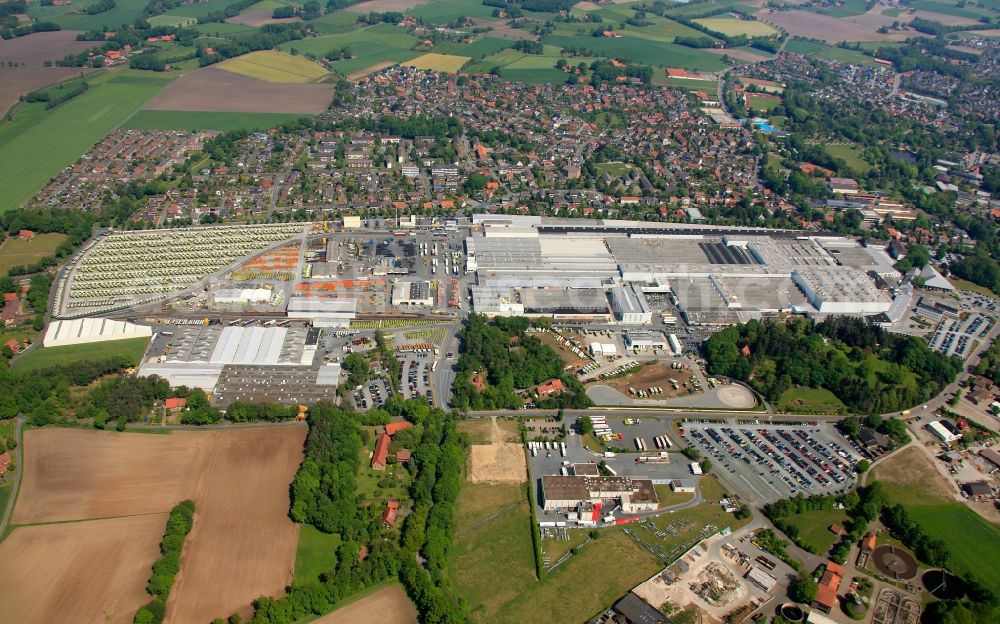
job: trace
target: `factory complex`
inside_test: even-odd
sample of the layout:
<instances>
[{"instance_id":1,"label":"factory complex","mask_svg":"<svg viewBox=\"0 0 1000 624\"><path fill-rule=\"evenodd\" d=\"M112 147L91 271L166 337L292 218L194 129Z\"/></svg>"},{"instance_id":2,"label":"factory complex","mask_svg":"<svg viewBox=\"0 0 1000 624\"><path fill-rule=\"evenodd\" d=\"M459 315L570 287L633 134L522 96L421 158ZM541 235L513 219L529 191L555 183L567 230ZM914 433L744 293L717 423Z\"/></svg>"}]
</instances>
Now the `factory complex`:
<instances>
[{"instance_id":1,"label":"factory complex","mask_svg":"<svg viewBox=\"0 0 1000 624\"><path fill-rule=\"evenodd\" d=\"M474 311L490 315L549 316L564 323L607 322L649 325L655 313L646 296L666 295L690 325L726 325L777 313L877 315L891 310L892 298L886 291L901 279L885 249L865 246L843 236L808 235L793 231L636 222L557 219L526 216L475 215L473 232L466 240L466 272L477 276L471 287Z\"/></svg>"}]
</instances>

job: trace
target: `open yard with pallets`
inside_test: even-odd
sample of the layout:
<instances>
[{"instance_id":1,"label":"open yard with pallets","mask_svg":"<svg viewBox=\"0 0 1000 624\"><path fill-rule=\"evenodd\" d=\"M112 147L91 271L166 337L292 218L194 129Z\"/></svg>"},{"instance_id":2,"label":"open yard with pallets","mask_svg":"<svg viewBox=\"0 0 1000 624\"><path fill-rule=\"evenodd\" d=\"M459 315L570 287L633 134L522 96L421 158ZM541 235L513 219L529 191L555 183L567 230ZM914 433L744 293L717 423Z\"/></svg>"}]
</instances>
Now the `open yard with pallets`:
<instances>
[{"instance_id":1,"label":"open yard with pallets","mask_svg":"<svg viewBox=\"0 0 1000 624\"><path fill-rule=\"evenodd\" d=\"M132 565L119 544L143 543L145 533L123 529L107 532L119 542L102 542L98 550L121 556L108 556L95 578L138 577L137 586L143 588L162 532L166 512L177 502L190 498L196 502L194 525L185 545L181 569L167 605L167 619L176 622L209 621L238 611L248 617L252 600L261 595L280 596L292 578L299 529L288 517L288 486L301 460L306 427L295 425L214 431L178 432L162 435L105 432L79 429L31 430L25 434L22 490L11 521L16 525L58 522L71 544L79 534L84 544L94 518L158 517L151 539L152 548L135 555L135 569L118 567ZM67 574L42 577L23 574L24 570L38 566L39 553L30 553L30 562L3 557L9 569L23 572L19 575L0 575L0 596L41 595L50 591L56 607L65 608L64 598L79 580L80 563L67 562ZM79 614L82 621L99 621L103 608L119 604L125 583L88 586L87 603L98 609L89 615ZM7 539L19 544L21 530L30 536L38 527L18 526ZM133 604L126 618L113 621L129 622L139 604ZM35 609L52 608L54 604L42 602Z\"/></svg>"}]
</instances>

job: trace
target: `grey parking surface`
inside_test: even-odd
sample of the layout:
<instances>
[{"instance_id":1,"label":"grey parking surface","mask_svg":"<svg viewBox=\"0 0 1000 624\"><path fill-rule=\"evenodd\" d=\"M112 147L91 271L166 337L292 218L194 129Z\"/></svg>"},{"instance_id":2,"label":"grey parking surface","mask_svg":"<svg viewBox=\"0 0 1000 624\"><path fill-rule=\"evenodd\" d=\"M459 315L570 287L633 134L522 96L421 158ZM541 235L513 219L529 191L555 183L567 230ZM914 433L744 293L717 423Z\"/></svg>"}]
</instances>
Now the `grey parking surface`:
<instances>
[{"instance_id":1,"label":"grey parking surface","mask_svg":"<svg viewBox=\"0 0 1000 624\"><path fill-rule=\"evenodd\" d=\"M722 472L727 482L737 489L746 501L758 505L799 494L809 495L841 493L852 487L856 480L855 467L860 456L850 443L830 424L808 425L788 425L687 422L682 425L688 443L713 461L714 470Z\"/></svg>"}]
</instances>

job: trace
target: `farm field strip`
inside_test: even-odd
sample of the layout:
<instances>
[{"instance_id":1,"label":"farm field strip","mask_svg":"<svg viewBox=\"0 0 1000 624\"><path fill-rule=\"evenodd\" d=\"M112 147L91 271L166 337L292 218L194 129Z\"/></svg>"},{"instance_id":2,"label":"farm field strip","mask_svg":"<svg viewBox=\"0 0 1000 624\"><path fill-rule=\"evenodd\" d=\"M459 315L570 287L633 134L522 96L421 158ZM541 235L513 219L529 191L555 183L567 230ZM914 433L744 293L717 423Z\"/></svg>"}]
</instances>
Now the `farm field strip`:
<instances>
[{"instance_id":1,"label":"farm field strip","mask_svg":"<svg viewBox=\"0 0 1000 624\"><path fill-rule=\"evenodd\" d=\"M252 113L279 113L312 115L326 109L332 97L334 87L329 84L281 84L264 81L212 67L205 67L181 77L148 102L145 108L151 110Z\"/></svg>"},{"instance_id":2,"label":"farm field strip","mask_svg":"<svg viewBox=\"0 0 1000 624\"><path fill-rule=\"evenodd\" d=\"M96 143L126 120L148 100L170 82L172 76L154 75L127 70L108 74L92 81L91 88L85 93L41 115L36 122L8 140L4 136L9 128L0 126L0 144L3 148L6 165L0 172L0 212L16 207L29 199L63 168L73 163Z\"/></svg>"},{"instance_id":3,"label":"farm field strip","mask_svg":"<svg viewBox=\"0 0 1000 624\"><path fill-rule=\"evenodd\" d=\"M224 61L218 65L219 69L274 83L310 83L320 80L328 75L327 70L322 66L301 56L295 56L285 53L272 50L254 52Z\"/></svg>"},{"instance_id":4,"label":"farm field strip","mask_svg":"<svg viewBox=\"0 0 1000 624\"><path fill-rule=\"evenodd\" d=\"M125 129L174 130L186 130L190 131L207 130L229 131L242 129L251 130L262 130L275 127L285 122L301 118L304 115L292 113L235 113L204 111L147 110L139 111L121 127Z\"/></svg>"}]
</instances>

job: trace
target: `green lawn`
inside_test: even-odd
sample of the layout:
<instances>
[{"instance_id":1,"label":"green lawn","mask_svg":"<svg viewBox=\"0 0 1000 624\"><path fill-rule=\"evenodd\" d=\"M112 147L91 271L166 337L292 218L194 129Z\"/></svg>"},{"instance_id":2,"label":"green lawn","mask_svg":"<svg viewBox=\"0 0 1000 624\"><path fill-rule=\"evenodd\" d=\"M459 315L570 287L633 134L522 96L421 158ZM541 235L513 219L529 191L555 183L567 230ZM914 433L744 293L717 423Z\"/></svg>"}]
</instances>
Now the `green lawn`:
<instances>
[{"instance_id":1,"label":"green lawn","mask_svg":"<svg viewBox=\"0 0 1000 624\"><path fill-rule=\"evenodd\" d=\"M851 169L856 171L861 174L867 173L871 169L871 165L863 160L861 149L853 145L846 143L841 143L837 144L828 144L824 145L824 149L833 157L843 159Z\"/></svg>"},{"instance_id":2,"label":"green lawn","mask_svg":"<svg viewBox=\"0 0 1000 624\"><path fill-rule=\"evenodd\" d=\"M788 41L785 48L787 51L805 55L809 55L826 49L830 47L823 43L793 38Z\"/></svg>"},{"instance_id":3,"label":"green lawn","mask_svg":"<svg viewBox=\"0 0 1000 624\"><path fill-rule=\"evenodd\" d=\"M873 67L878 66L873 57L856 50L837 47L829 47L811 54L818 59L823 59L834 60L857 65L861 65Z\"/></svg>"},{"instance_id":4,"label":"green lawn","mask_svg":"<svg viewBox=\"0 0 1000 624\"><path fill-rule=\"evenodd\" d=\"M322 16L310 22L317 31L324 34L336 34L348 32L357 29L358 14L345 11L336 11Z\"/></svg>"},{"instance_id":5,"label":"green lawn","mask_svg":"<svg viewBox=\"0 0 1000 624\"><path fill-rule=\"evenodd\" d=\"M341 542L340 536L336 534L325 534L309 524L303 524L300 528L300 532L296 555L293 584L300 585L318 581L322 573L333 568L337 564L336 552Z\"/></svg>"},{"instance_id":6,"label":"green lawn","mask_svg":"<svg viewBox=\"0 0 1000 624\"><path fill-rule=\"evenodd\" d=\"M668 77L662 70L654 72L653 84L677 88L692 91L702 91L710 95L715 96L718 90L718 81L694 80Z\"/></svg>"},{"instance_id":7,"label":"green lawn","mask_svg":"<svg viewBox=\"0 0 1000 624\"><path fill-rule=\"evenodd\" d=\"M273 113L247 113L150 110L141 110L120 127L128 129L171 130L210 130L229 131L242 129L251 130L262 130L275 127L285 122L309 116L299 114Z\"/></svg>"},{"instance_id":8,"label":"green lawn","mask_svg":"<svg viewBox=\"0 0 1000 624\"><path fill-rule=\"evenodd\" d=\"M224 37L228 35L240 34L253 32L257 30L255 27L241 24L237 24L213 22L211 23L199 24L192 27L204 36L213 36Z\"/></svg>"},{"instance_id":9,"label":"green lawn","mask_svg":"<svg viewBox=\"0 0 1000 624\"><path fill-rule=\"evenodd\" d=\"M524 486L473 484L465 482L459 498L456 530L450 557L449 577L452 587L468 604L472 623L511 624L530 621L534 624L561 624L565 622L582 622L612 604L632 587L656 573L661 567L653 557L633 542L618 528L601 530L599 539L593 541L540 581L535 578L529 514ZM547 544L554 556L565 551L565 545ZM581 535L574 535L574 541L581 540ZM585 582L587 591L579 591Z\"/></svg>"},{"instance_id":10,"label":"green lawn","mask_svg":"<svg viewBox=\"0 0 1000 624\"><path fill-rule=\"evenodd\" d=\"M833 524L840 524L842 527L849 516L842 510L823 511L817 510L791 516L786 519L789 524L798 528L800 541L813 547L816 553L822 554L827 552L838 538L828 528Z\"/></svg>"},{"instance_id":11,"label":"green lawn","mask_svg":"<svg viewBox=\"0 0 1000 624\"><path fill-rule=\"evenodd\" d=\"M12 123L0 125L0 155L5 165L0 171L0 212L16 207L28 200L65 167L71 164L105 136L134 114L139 108L172 80L174 76L129 70L102 73L87 79L91 85L88 91L53 109L46 111L41 103L29 105L18 110Z\"/></svg>"},{"instance_id":12,"label":"green lawn","mask_svg":"<svg viewBox=\"0 0 1000 624\"><path fill-rule=\"evenodd\" d=\"M12 361L15 372L28 372L36 370L79 362L114 357L122 357L134 364L138 364L149 341L147 337L76 345L53 347L36 347Z\"/></svg>"},{"instance_id":13,"label":"green lawn","mask_svg":"<svg viewBox=\"0 0 1000 624\"><path fill-rule=\"evenodd\" d=\"M295 49L302 54L311 53L321 58L332 51L347 47L352 51L353 58L333 63L334 68L346 75L363 70L383 62L403 62L419 56L420 52L410 49L418 42L415 37L392 26L383 24L374 27L347 32L288 42L279 47L285 50Z\"/></svg>"},{"instance_id":14,"label":"green lawn","mask_svg":"<svg viewBox=\"0 0 1000 624\"><path fill-rule=\"evenodd\" d=\"M843 413L846 408L840 399L831 392L823 388L794 387L785 390L779 398L775 407L779 411L795 413L823 413L834 414Z\"/></svg>"},{"instance_id":15,"label":"green lawn","mask_svg":"<svg viewBox=\"0 0 1000 624\"><path fill-rule=\"evenodd\" d=\"M988 522L964 505L957 503L935 505L915 505L906 507L912 518L922 526L930 537L942 540L952 554L950 569L959 574L971 573L981 582L994 592L1000 594L1000 576L996 572L1000 562L1000 528Z\"/></svg>"},{"instance_id":16,"label":"green lawn","mask_svg":"<svg viewBox=\"0 0 1000 624\"><path fill-rule=\"evenodd\" d=\"M5 511L13 488L13 483L6 483L0 486L0 516Z\"/></svg>"},{"instance_id":17,"label":"green lawn","mask_svg":"<svg viewBox=\"0 0 1000 624\"><path fill-rule=\"evenodd\" d=\"M0 275L5 274L11 267L34 264L45 257L53 255L57 247L67 238L65 234L53 233L38 234L31 240L21 240L17 238L7 238L0 246Z\"/></svg>"}]
</instances>

